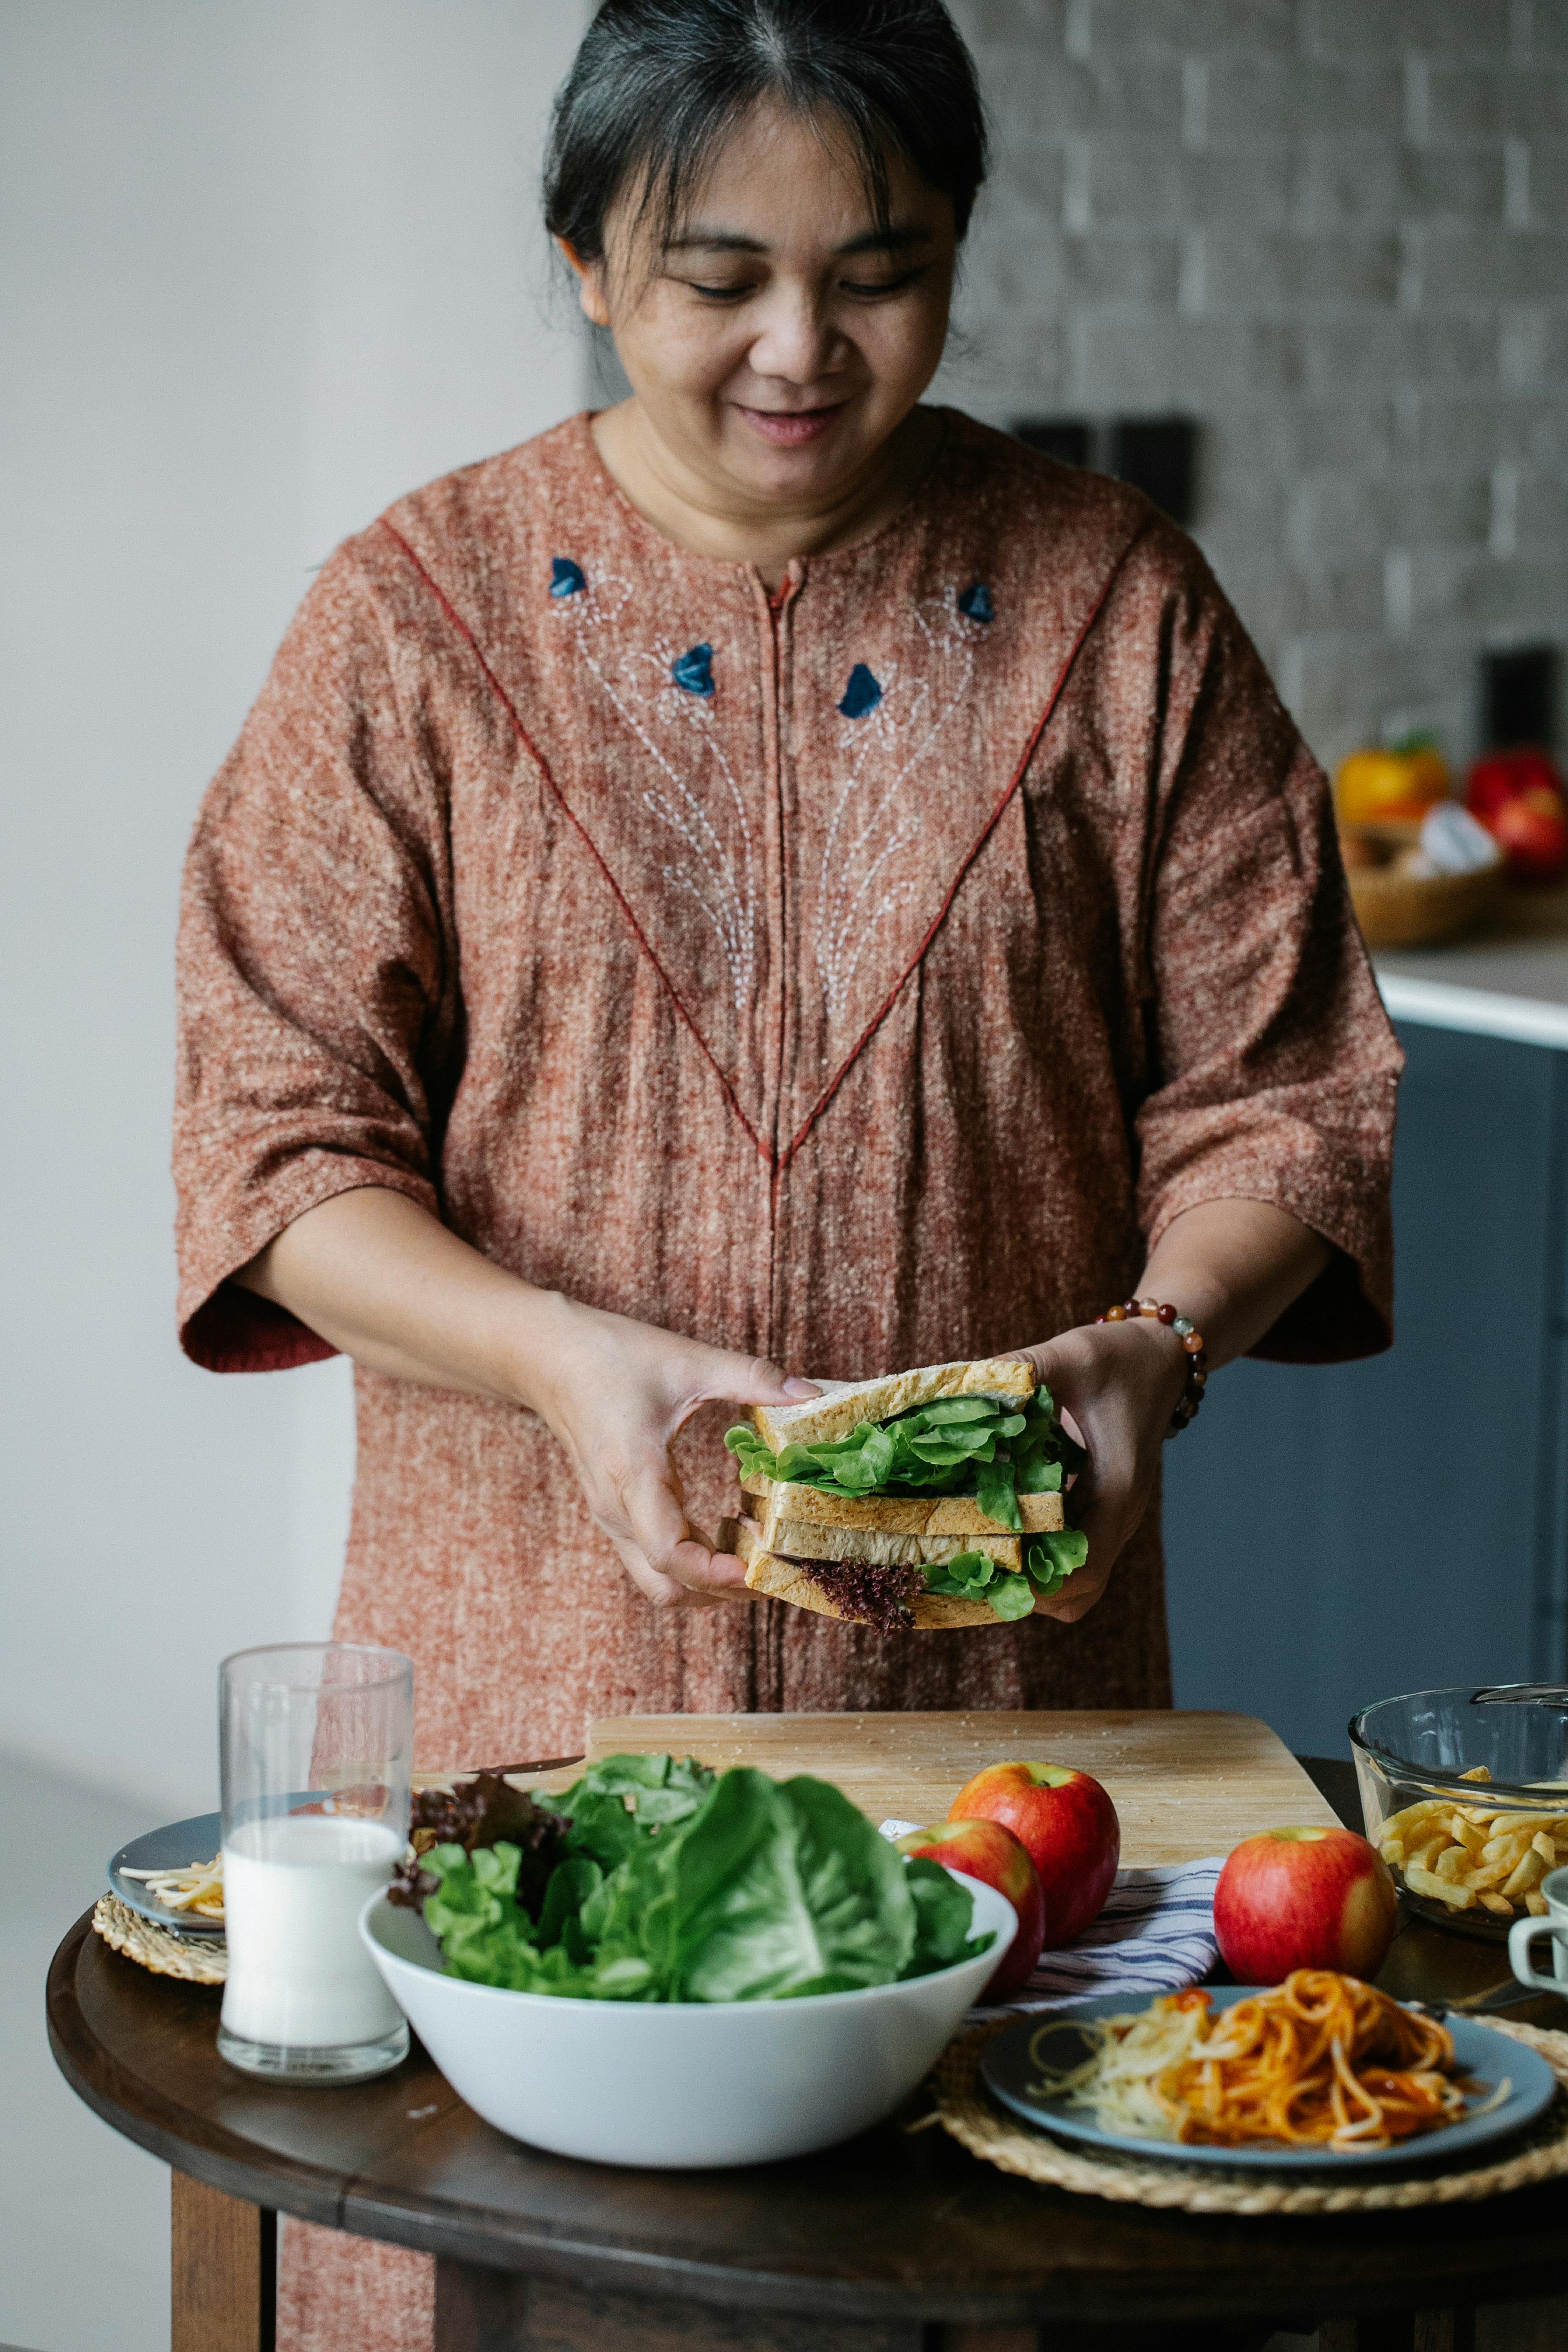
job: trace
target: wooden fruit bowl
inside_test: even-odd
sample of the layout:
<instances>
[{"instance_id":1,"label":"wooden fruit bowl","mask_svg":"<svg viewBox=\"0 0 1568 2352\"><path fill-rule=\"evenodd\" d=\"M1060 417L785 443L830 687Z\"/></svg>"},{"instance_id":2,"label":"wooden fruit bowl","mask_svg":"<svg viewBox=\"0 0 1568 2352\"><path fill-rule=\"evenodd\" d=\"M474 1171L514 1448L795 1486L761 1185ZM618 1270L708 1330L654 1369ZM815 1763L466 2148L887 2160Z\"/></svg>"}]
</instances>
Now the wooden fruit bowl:
<instances>
[{"instance_id":1,"label":"wooden fruit bowl","mask_svg":"<svg viewBox=\"0 0 1568 2352\"><path fill-rule=\"evenodd\" d=\"M1395 861L1419 844L1420 826L1414 823L1340 826L1352 905L1368 947L1391 948L1434 944L1458 937L1498 914L1505 888L1503 863L1458 876L1421 876L1395 871Z\"/></svg>"}]
</instances>

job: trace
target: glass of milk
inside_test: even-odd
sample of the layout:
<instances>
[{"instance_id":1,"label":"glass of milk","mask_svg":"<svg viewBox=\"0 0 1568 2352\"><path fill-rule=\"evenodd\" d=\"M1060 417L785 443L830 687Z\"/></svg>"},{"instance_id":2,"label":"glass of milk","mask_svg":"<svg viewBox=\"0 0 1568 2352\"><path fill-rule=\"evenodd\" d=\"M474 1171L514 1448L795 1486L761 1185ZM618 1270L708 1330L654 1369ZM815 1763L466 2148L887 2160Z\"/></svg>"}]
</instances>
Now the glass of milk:
<instances>
[{"instance_id":1,"label":"glass of milk","mask_svg":"<svg viewBox=\"0 0 1568 2352\"><path fill-rule=\"evenodd\" d=\"M414 1668L403 1654L371 1645L298 1643L237 1653L219 1669L224 1885L227 1971L218 2038L219 2053L247 2073L299 2082L327 2083L363 2079L397 2065L409 2047L406 2023L359 1940L357 1917L367 1897L387 1882L408 1841Z\"/></svg>"}]
</instances>

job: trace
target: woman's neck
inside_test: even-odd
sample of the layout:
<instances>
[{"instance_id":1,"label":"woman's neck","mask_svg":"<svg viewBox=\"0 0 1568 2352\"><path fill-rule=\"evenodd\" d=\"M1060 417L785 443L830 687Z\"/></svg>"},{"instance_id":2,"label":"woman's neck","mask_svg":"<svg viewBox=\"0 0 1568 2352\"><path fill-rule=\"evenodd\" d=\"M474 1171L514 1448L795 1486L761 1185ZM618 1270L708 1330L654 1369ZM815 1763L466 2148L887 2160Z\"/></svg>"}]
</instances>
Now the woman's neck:
<instances>
[{"instance_id":1,"label":"woman's neck","mask_svg":"<svg viewBox=\"0 0 1568 2352\"><path fill-rule=\"evenodd\" d=\"M871 466L827 499L806 507L764 505L710 480L659 438L635 396L593 418L591 430L601 461L625 496L656 530L692 553L754 567L771 592L780 588L793 562L833 551L873 535L907 503L931 464L943 431L939 413L917 407L879 448Z\"/></svg>"}]
</instances>

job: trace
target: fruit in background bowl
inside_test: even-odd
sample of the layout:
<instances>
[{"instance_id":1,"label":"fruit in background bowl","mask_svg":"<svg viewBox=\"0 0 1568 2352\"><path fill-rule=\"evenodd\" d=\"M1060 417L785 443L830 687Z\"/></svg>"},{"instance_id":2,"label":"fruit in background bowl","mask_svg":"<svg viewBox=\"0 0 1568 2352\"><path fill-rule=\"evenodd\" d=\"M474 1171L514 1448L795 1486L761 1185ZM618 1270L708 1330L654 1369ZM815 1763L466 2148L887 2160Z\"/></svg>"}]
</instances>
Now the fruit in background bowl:
<instances>
[{"instance_id":1,"label":"fruit in background bowl","mask_svg":"<svg viewBox=\"0 0 1568 2352\"><path fill-rule=\"evenodd\" d=\"M1391 748L1366 748L1351 754L1339 767L1334 795L1336 811L1342 825L1356 826L1421 821L1428 808L1450 795L1451 781L1448 766L1432 738L1412 735Z\"/></svg>"},{"instance_id":2,"label":"fruit in background bowl","mask_svg":"<svg viewBox=\"0 0 1568 2352\"><path fill-rule=\"evenodd\" d=\"M1568 866L1568 791L1552 759L1543 751L1522 748L1489 753L1473 765L1467 784L1467 805L1501 847L1511 873L1521 877L1544 880L1559 877Z\"/></svg>"},{"instance_id":3,"label":"fruit in background bowl","mask_svg":"<svg viewBox=\"0 0 1568 2352\"><path fill-rule=\"evenodd\" d=\"M1278 1828L1246 1840L1232 1852L1220 1874L1213 1907L1221 1956L1238 1982L1264 1986L1277 1984L1299 1968L1331 1969L1369 1980L1375 1977L1392 1943L1398 1919L1397 1895L1388 1868L1369 1841L1346 1828L1310 1827Z\"/></svg>"},{"instance_id":4,"label":"fruit in background bowl","mask_svg":"<svg viewBox=\"0 0 1568 2352\"><path fill-rule=\"evenodd\" d=\"M1046 1948L1058 1948L1073 1941L1098 1916L1113 1884L1120 1856L1120 1822L1110 1795L1092 1776L1073 1768L1038 1761L1006 1762L987 1768L967 1783L950 1809L949 1821L986 1820L1002 1822L1022 1842L1034 1864L1045 1892L1047 1925Z\"/></svg>"},{"instance_id":5,"label":"fruit in background bowl","mask_svg":"<svg viewBox=\"0 0 1568 2352\"><path fill-rule=\"evenodd\" d=\"M906 1855L920 1856L964 1874L995 1888L1013 1904L1019 1927L1007 1953L987 1984L980 2000L988 2002L1005 2000L1022 1987L1033 1971L1046 1939L1047 1908L1038 1874L1020 1841L999 1823L983 1820L952 1822L908 1832L896 1841L897 1851Z\"/></svg>"}]
</instances>

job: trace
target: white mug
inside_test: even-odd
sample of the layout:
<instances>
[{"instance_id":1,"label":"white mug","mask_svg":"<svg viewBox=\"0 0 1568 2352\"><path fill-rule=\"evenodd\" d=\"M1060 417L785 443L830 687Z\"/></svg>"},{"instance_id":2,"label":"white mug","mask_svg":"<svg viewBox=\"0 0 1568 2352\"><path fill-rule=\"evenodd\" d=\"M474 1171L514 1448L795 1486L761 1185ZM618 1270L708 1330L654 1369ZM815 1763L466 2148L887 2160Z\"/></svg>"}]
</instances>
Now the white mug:
<instances>
[{"instance_id":1,"label":"white mug","mask_svg":"<svg viewBox=\"0 0 1568 2352\"><path fill-rule=\"evenodd\" d=\"M1521 1984L1568 1998L1568 1865L1546 1874L1539 1888L1548 1906L1545 1916L1531 1916L1515 1923L1509 1934L1509 1955L1513 1974ZM1552 1937L1552 1976L1538 1974L1531 1962L1531 1943L1544 1934Z\"/></svg>"}]
</instances>

